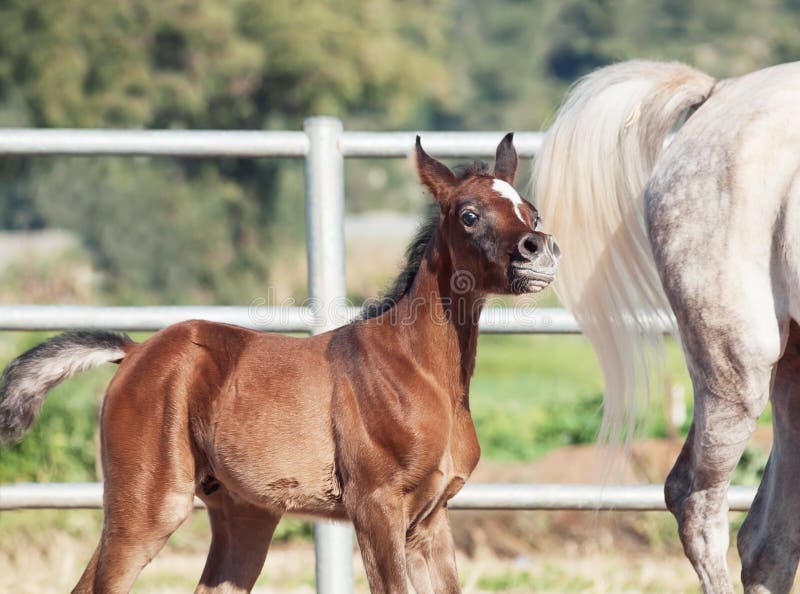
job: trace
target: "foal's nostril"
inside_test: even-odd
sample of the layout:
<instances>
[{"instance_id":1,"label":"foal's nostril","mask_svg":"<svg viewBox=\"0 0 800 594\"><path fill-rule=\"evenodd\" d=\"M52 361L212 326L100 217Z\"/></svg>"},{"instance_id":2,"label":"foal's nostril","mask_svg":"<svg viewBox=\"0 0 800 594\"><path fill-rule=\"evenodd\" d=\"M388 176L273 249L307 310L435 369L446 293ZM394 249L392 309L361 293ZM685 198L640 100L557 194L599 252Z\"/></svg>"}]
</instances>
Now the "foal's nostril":
<instances>
[{"instance_id":1,"label":"foal's nostril","mask_svg":"<svg viewBox=\"0 0 800 594\"><path fill-rule=\"evenodd\" d=\"M531 233L521 239L518 244L518 251L522 257L528 260L532 260L542 251L543 247L542 239L539 234Z\"/></svg>"},{"instance_id":2,"label":"foal's nostril","mask_svg":"<svg viewBox=\"0 0 800 594\"><path fill-rule=\"evenodd\" d=\"M546 259L541 261L544 266L547 259L552 260L554 265L560 256L560 250L552 235L536 232L528 234L521 239L518 244L518 250L521 257L531 262L535 260L538 262L542 257Z\"/></svg>"}]
</instances>

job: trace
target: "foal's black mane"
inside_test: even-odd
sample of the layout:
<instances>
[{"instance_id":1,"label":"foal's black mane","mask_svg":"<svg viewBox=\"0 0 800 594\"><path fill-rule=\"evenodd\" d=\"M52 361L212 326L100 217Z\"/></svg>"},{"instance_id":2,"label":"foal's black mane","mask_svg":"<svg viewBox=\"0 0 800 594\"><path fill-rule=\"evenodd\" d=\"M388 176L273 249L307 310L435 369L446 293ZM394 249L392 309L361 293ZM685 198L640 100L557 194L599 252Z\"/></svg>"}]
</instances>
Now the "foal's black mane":
<instances>
[{"instance_id":1,"label":"foal's black mane","mask_svg":"<svg viewBox=\"0 0 800 594\"><path fill-rule=\"evenodd\" d=\"M367 300L364 304L359 319L366 320L377 317L389 310L410 290L423 259L428 245L439 223L439 206L431 205L428 210L414 237L406 249L405 256L406 262L402 270L380 298ZM457 178L461 180L474 175L488 175L488 165L480 161L476 161L470 164L457 167L454 172Z\"/></svg>"},{"instance_id":2,"label":"foal's black mane","mask_svg":"<svg viewBox=\"0 0 800 594\"><path fill-rule=\"evenodd\" d=\"M414 237L406 249L405 256L406 262L402 270L381 297L377 299L370 299L365 302L360 316L362 320L370 319L381 315L392 308L410 289L420 266L429 242L437 228L439 221L439 208L432 205L428 210L426 217L420 225Z\"/></svg>"}]
</instances>

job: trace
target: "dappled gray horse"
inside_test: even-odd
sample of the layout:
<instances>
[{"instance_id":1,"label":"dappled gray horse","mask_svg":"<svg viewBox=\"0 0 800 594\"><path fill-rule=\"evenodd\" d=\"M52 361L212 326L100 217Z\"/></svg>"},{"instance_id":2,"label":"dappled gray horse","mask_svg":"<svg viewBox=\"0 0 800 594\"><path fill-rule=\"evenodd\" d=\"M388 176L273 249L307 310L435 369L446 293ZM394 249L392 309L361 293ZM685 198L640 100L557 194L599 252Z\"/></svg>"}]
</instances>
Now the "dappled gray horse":
<instances>
[{"instance_id":1,"label":"dappled gray horse","mask_svg":"<svg viewBox=\"0 0 800 594\"><path fill-rule=\"evenodd\" d=\"M682 64L632 61L605 67L585 77L571 92L547 135L537 166L535 190L545 228L557 237L564 252L557 289L563 301L576 316L599 356L606 382L605 436L629 438L637 418L636 405L653 384L660 342L658 311L673 311L694 388L694 416L685 445L666 482L666 501L677 519L681 540L706 592L732 592L725 557L728 544L727 491L729 480L770 394L773 400L774 446L753 507L739 533L738 546L743 565L742 578L747 592L787 592L791 587L800 553L800 498L794 484L800 474L800 330L795 322L800 319L800 63L782 65L721 82ZM682 123L667 146L667 136Z\"/></svg>"}]
</instances>

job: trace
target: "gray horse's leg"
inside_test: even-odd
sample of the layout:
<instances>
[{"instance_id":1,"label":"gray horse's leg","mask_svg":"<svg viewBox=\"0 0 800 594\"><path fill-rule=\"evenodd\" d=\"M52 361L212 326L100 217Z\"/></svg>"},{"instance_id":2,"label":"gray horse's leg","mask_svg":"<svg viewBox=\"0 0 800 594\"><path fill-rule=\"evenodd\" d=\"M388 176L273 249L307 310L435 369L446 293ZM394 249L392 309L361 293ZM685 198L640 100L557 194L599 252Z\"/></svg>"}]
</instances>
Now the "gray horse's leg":
<instances>
[{"instance_id":1,"label":"gray horse's leg","mask_svg":"<svg viewBox=\"0 0 800 594\"><path fill-rule=\"evenodd\" d=\"M800 499L797 495L796 481L800 473L800 327L793 323L785 352L778 365L772 393L772 405L774 442L767 467L756 498L738 537L738 546L743 568L742 579L746 593L790 592L800 556Z\"/></svg>"},{"instance_id":2,"label":"gray horse's leg","mask_svg":"<svg viewBox=\"0 0 800 594\"><path fill-rule=\"evenodd\" d=\"M766 317L771 314L754 307L751 319L745 319L740 311L716 311L672 300L679 322L695 393L694 416L688 438L676 463L666 480L665 491L667 505L677 519L680 537L686 554L693 565L706 593L733 592L726 561L729 538L727 492L731 475L768 399L773 364L780 349L780 333L773 312L771 321ZM707 324L712 320L720 321L724 326Z\"/></svg>"}]
</instances>

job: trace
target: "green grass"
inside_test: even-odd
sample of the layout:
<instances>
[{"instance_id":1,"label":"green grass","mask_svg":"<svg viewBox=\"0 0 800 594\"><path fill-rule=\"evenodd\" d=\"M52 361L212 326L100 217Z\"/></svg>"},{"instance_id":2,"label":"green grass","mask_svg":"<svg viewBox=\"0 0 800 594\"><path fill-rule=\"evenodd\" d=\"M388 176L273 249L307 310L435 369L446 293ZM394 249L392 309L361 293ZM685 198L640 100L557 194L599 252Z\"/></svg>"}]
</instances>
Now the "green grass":
<instances>
[{"instance_id":1,"label":"green grass","mask_svg":"<svg viewBox=\"0 0 800 594\"><path fill-rule=\"evenodd\" d=\"M529 460L557 447L595 441L602 416L602 374L589 342L581 336L509 335L483 335L479 341L476 370L471 386L471 405L484 457L495 460ZM659 394L653 396L642 435L661 437L667 433L663 395ZM683 385L690 395L691 387L677 344L669 342L666 351L666 370L671 382Z\"/></svg>"},{"instance_id":2,"label":"green grass","mask_svg":"<svg viewBox=\"0 0 800 594\"><path fill-rule=\"evenodd\" d=\"M0 523L0 550L7 548L7 543L22 542L41 548L48 547L50 531L57 531L79 539L95 539L102 525L102 511L96 510L33 509L6 511L2 512Z\"/></svg>"},{"instance_id":3,"label":"green grass","mask_svg":"<svg viewBox=\"0 0 800 594\"><path fill-rule=\"evenodd\" d=\"M591 578L565 573L563 568L558 568L546 562L539 571L535 573L526 570L508 571L497 573L490 573L479 578L477 585L481 590L495 592L522 592L545 591L559 591L574 592L590 590L594 582Z\"/></svg>"}]
</instances>

